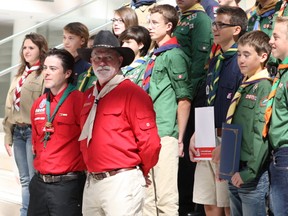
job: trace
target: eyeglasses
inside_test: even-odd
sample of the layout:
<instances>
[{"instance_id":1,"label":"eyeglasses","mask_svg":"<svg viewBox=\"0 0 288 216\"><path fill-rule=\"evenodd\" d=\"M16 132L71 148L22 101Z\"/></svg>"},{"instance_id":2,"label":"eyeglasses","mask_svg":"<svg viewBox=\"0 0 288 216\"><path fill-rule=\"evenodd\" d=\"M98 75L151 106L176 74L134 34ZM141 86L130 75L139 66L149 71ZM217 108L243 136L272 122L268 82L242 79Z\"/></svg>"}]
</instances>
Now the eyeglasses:
<instances>
[{"instance_id":1,"label":"eyeglasses","mask_svg":"<svg viewBox=\"0 0 288 216\"><path fill-rule=\"evenodd\" d=\"M219 22L212 22L212 28L216 28L216 30L220 30L224 28L230 27L234 27L239 25L225 23Z\"/></svg>"},{"instance_id":2,"label":"eyeglasses","mask_svg":"<svg viewBox=\"0 0 288 216\"><path fill-rule=\"evenodd\" d=\"M110 20L114 23L116 22L120 23L124 23L123 19L119 18L120 19L114 18Z\"/></svg>"}]
</instances>

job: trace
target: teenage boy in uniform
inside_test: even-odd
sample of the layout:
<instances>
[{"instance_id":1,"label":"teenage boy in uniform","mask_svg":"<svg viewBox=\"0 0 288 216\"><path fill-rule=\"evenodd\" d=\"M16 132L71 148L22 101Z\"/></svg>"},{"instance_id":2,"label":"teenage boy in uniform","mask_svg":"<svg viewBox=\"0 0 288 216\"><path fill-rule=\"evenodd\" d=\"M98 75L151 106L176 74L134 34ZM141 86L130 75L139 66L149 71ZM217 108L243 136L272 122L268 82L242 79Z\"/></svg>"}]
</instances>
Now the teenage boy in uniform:
<instances>
[{"instance_id":1,"label":"teenage boy in uniform","mask_svg":"<svg viewBox=\"0 0 288 216\"><path fill-rule=\"evenodd\" d=\"M222 123L226 121L226 114L234 94L238 88L243 78L237 63L237 41L240 36L244 34L247 26L247 17L245 11L238 7L222 6L216 11L217 15L214 22L212 24L212 29L214 37L214 41L221 46L222 53L212 59L208 70L206 93L208 97L207 102L207 106L214 106L215 120L215 125L217 133L217 141L219 141L220 143ZM217 216L223 215L225 209L226 215L229 215L229 203L227 182L217 182L215 176L218 161L199 161L196 166L194 187L193 196L193 201L196 203L204 204L205 211L207 216ZM193 134L190 143L190 157L192 161L194 161L195 149L195 138Z\"/></svg>"},{"instance_id":2,"label":"teenage boy in uniform","mask_svg":"<svg viewBox=\"0 0 288 216\"><path fill-rule=\"evenodd\" d=\"M191 77L192 86L193 88L191 92L192 101L190 113L188 122L184 138L184 157L179 159L178 185L179 191L179 213L182 214L193 211L192 195L195 164L190 161L188 151L190 139L194 131L194 113L195 107L204 106L205 104L205 86L207 70L204 65L207 61L213 40L213 37L211 27L211 20L204 10L204 9L199 0L175 0L181 12L180 19L176 28L172 34L176 37L186 55L190 58L191 66L189 73Z\"/></svg>"},{"instance_id":3,"label":"teenage boy in uniform","mask_svg":"<svg viewBox=\"0 0 288 216\"><path fill-rule=\"evenodd\" d=\"M178 215L178 200L177 177L179 156L183 156L183 139L190 110L191 92L189 75L189 59L181 49L175 37L170 36L178 23L178 15L176 9L170 5L165 4L156 6L150 10L150 19L148 28L152 41L156 42L157 46L145 70L143 82L143 88L152 98L156 115L156 121L161 141L162 147L160 151L159 160L155 167L150 172L150 176L153 184L147 188L147 197L145 201L144 211L144 215L157 215L174 216Z\"/></svg>"},{"instance_id":4,"label":"teenage boy in uniform","mask_svg":"<svg viewBox=\"0 0 288 216\"><path fill-rule=\"evenodd\" d=\"M264 124L264 115L267 103L267 99L272 85L272 80L265 66L271 51L271 47L269 44L270 37L262 31L253 31L243 35L238 42L238 64L241 72L245 77L233 99L227 113L227 123L237 124L242 126L243 131L240 156L240 170L233 175L229 184L229 191L231 215L235 216L246 215L261 216L266 215L266 198L268 195L269 186L268 169L268 142L262 139L262 132Z\"/></svg>"},{"instance_id":5,"label":"teenage boy in uniform","mask_svg":"<svg viewBox=\"0 0 288 216\"><path fill-rule=\"evenodd\" d=\"M269 43L272 47L272 52L273 56L281 61L278 67L278 71L274 79L271 91L269 95L265 116L265 120L266 126L263 131L263 135L264 137L268 136L269 143L272 149L273 160L271 161L269 169L270 179L270 197L272 210L275 215L288 215L288 190L287 186L288 172L288 135L287 131L288 117L288 106L287 102L288 94L288 89L287 85L288 81L288 28L288 17L277 17L272 36Z\"/></svg>"}]
</instances>

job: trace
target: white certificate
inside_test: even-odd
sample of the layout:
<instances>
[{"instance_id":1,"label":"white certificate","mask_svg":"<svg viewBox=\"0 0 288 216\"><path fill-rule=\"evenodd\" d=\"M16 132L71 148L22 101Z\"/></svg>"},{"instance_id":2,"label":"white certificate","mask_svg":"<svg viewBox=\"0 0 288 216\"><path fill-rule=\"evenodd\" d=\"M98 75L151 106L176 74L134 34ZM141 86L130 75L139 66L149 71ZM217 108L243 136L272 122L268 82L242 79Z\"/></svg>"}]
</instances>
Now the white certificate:
<instances>
[{"instance_id":1,"label":"white certificate","mask_svg":"<svg viewBox=\"0 0 288 216\"><path fill-rule=\"evenodd\" d=\"M216 147L215 134L214 107L209 106L211 107L205 107L195 108L195 148L197 152L197 155L194 155L195 159L200 160L211 160L212 158L212 152L215 148Z\"/></svg>"}]
</instances>

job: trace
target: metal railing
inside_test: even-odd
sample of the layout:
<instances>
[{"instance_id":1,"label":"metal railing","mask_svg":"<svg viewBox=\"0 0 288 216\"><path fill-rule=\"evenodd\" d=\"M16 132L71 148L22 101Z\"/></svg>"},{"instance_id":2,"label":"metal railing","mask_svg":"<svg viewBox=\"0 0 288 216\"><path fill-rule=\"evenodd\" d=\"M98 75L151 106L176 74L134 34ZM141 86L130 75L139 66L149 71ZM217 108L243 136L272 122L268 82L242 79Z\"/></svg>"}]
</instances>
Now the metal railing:
<instances>
[{"instance_id":1,"label":"metal railing","mask_svg":"<svg viewBox=\"0 0 288 216\"><path fill-rule=\"evenodd\" d=\"M24 30L14 34L1 40L0 41L0 45L10 42L17 37L18 37L36 29L52 22L53 21L57 20L62 17L66 15L76 11L83 7L100 0L88 0L87 2L83 3L72 8L60 14L41 22L28 28ZM7 68L0 71L0 77L10 73L19 67L20 64L18 63L19 64L15 64ZM111 21L108 22L90 30L89 33L92 34L93 34L102 29L110 25L111 25ZM57 48L61 48L63 47L63 43L53 47ZM119 5L121 1L116 0Z\"/></svg>"}]
</instances>

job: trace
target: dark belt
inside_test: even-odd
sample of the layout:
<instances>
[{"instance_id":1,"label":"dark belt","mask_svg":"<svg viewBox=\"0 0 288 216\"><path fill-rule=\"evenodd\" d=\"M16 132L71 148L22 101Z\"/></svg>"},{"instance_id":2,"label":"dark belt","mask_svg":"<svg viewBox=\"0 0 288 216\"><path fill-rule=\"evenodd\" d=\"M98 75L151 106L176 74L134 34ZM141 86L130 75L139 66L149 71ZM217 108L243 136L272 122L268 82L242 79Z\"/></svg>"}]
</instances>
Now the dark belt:
<instances>
[{"instance_id":1,"label":"dark belt","mask_svg":"<svg viewBox=\"0 0 288 216\"><path fill-rule=\"evenodd\" d=\"M125 168L117 169L105 172L99 173L89 173L89 175L93 178L97 180L103 180L103 179L108 177L113 176L119 173L135 169L138 167L132 167L130 168Z\"/></svg>"},{"instance_id":2,"label":"dark belt","mask_svg":"<svg viewBox=\"0 0 288 216\"><path fill-rule=\"evenodd\" d=\"M16 123L15 126L20 128L24 128L31 127L31 124L21 123Z\"/></svg>"},{"instance_id":3,"label":"dark belt","mask_svg":"<svg viewBox=\"0 0 288 216\"><path fill-rule=\"evenodd\" d=\"M65 174L59 175L45 174L45 175L38 172L36 172L36 174L43 182L48 183L55 183L65 181L69 181L74 180L79 178L80 176L85 175L85 174L84 170L83 172L79 171L80 172L70 172Z\"/></svg>"}]
</instances>

